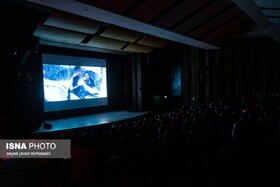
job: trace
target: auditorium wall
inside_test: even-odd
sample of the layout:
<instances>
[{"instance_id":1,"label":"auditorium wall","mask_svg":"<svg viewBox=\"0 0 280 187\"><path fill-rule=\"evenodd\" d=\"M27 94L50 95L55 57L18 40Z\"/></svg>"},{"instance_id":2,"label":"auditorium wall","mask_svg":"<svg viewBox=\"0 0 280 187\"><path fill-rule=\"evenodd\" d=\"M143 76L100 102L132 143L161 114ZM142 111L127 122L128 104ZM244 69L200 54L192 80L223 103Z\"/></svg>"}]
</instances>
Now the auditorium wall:
<instances>
[{"instance_id":1,"label":"auditorium wall","mask_svg":"<svg viewBox=\"0 0 280 187\"><path fill-rule=\"evenodd\" d=\"M271 92L275 92L279 93L280 87L280 44L268 37L263 37L259 38L253 38L231 41L224 45L221 50L211 51L209 54L209 98L214 99L222 99L226 100L234 98L247 97L253 97L257 94L265 95Z\"/></svg>"},{"instance_id":2,"label":"auditorium wall","mask_svg":"<svg viewBox=\"0 0 280 187\"><path fill-rule=\"evenodd\" d=\"M144 80L143 83L147 91L150 95L143 98L152 98L152 95L170 95L171 91L172 71L174 67L174 63L179 63L182 69L181 82L181 97L175 99L175 104L186 104L207 103L213 100L219 100L228 101L234 99L239 99L242 97L253 97L259 94L266 95L270 92L279 93L280 87L280 44L269 37L259 37L257 38L246 38L229 41L223 45L220 49L214 50L203 50L198 48L176 44L171 44L162 49L155 51L149 55L149 61L142 66L144 72L143 75ZM174 98L170 97L169 101L173 99L172 103L167 103L172 106L174 104Z\"/></svg>"}]
</instances>

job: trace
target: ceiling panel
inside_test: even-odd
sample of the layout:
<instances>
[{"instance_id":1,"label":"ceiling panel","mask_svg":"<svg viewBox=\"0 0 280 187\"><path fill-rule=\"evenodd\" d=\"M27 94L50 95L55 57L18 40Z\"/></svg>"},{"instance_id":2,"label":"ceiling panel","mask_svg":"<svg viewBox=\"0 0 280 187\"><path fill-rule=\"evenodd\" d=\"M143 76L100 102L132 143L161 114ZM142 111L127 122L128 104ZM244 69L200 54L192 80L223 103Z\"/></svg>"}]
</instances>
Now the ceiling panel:
<instances>
[{"instance_id":1,"label":"ceiling panel","mask_svg":"<svg viewBox=\"0 0 280 187\"><path fill-rule=\"evenodd\" d=\"M122 48L122 47L126 45L126 42L123 41L110 39L102 37L94 37L86 44L89 46L97 47L99 48L103 48L107 49L120 51Z\"/></svg>"},{"instance_id":2,"label":"ceiling panel","mask_svg":"<svg viewBox=\"0 0 280 187\"><path fill-rule=\"evenodd\" d=\"M76 49L86 51L91 51L105 53L122 54L126 54L126 52L124 52L116 50L111 50L102 48L98 48L93 46L90 46L86 44L74 44L64 43L60 42L52 41L41 39L39 43L41 45L51 46L65 48Z\"/></svg>"},{"instance_id":3,"label":"ceiling panel","mask_svg":"<svg viewBox=\"0 0 280 187\"><path fill-rule=\"evenodd\" d=\"M137 40L137 44L139 44L153 47L157 48L161 48L168 44L168 41L160 38L155 37L148 35L146 35L138 41Z\"/></svg>"},{"instance_id":4,"label":"ceiling panel","mask_svg":"<svg viewBox=\"0 0 280 187\"><path fill-rule=\"evenodd\" d=\"M269 0L263 1L257 0L253 1L235 0L231 0L238 6L239 6L242 11L255 22L258 27L261 28L266 35L271 37L275 40L279 42L280 42L280 26L279 24L275 24L275 20L271 20L270 17L265 15L263 11L264 10L279 10L280 12L279 4L280 6L280 1L278 0Z\"/></svg>"},{"instance_id":5,"label":"ceiling panel","mask_svg":"<svg viewBox=\"0 0 280 187\"><path fill-rule=\"evenodd\" d=\"M270 16L279 17L280 19L280 7L279 10L273 9L262 9L262 11L266 16Z\"/></svg>"},{"instance_id":6,"label":"ceiling panel","mask_svg":"<svg viewBox=\"0 0 280 187\"><path fill-rule=\"evenodd\" d=\"M40 25L39 25L33 34L41 39L49 40L54 41L66 43L76 44L80 44L82 41L86 36L86 34L63 29L48 26Z\"/></svg>"},{"instance_id":7,"label":"ceiling panel","mask_svg":"<svg viewBox=\"0 0 280 187\"><path fill-rule=\"evenodd\" d=\"M152 47L147 46L143 45L135 44L133 43L129 45L125 48L124 47L124 51L130 52L145 53L151 53L149 52L153 51L154 48Z\"/></svg>"},{"instance_id":8,"label":"ceiling panel","mask_svg":"<svg viewBox=\"0 0 280 187\"><path fill-rule=\"evenodd\" d=\"M203 24L198 27L193 27L196 29L189 33L185 33L189 36L193 38L198 38L209 32L213 32L224 24L225 24L230 20L241 13L242 13L240 9L236 6L232 6L226 11L210 20Z\"/></svg>"},{"instance_id":9,"label":"ceiling panel","mask_svg":"<svg viewBox=\"0 0 280 187\"><path fill-rule=\"evenodd\" d=\"M279 23L279 8L277 8L279 1L273 0L260 1L260 0L249 1L241 0L121 0L117 1L113 0L68 0L66 5L63 1L43 0L26 0L30 3L35 3L53 10L49 17L43 25L62 30L56 33L65 33L70 43L75 42L80 45L91 46L111 50L133 52L151 52L155 48L160 48L166 46L171 42L175 42L208 50L213 49L219 49L224 41L244 37L248 37L250 33L254 33L253 28L261 31L264 25L268 25L268 29L264 29L268 33L269 27L277 36L277 24L269 25L269 23ZM52 39L57 38L62 40L60 34L55 35L49 31L45 30L39 36L45 38L49 37ZM253 19L251 15L257 12L258 17ZM69 34L76 38L70 39Z\"/></svg>"},{"instance_id":10,"label":"ceiling panel","mask_svg":"<svg viewBox=\"0 0 280 187\"><path fill-rule=\"evenodd\" d=\"M35 36L39 37L44 40L49 41L61 42L69 44L74 44L93 47L102 49L106 49L118 51L123 51L129 44L132 47L128 47L125 51L130 52L144 52L149 52L155 47L162 47L168 43L167 41L156 37L146 37L145 34L123 28L116 26L102 23L79 16L61 11L53 10L50 15L45 21L41 23L34 33ZM131 45L133 43L138 41L140 45ZM138 40L142 40L141 42Z\"/></svg>"},{"instance_id":11,"label":"ceiling panel","mask_svg":"<svg viewBox=\"0 0 280 187\"><path fill-rule=\"evenodd\" d=\"M172 30L178 33L184 34L193 28L197 26L203 22L207 21L209 18L214 17L218 14L224 10L228 7L232 5L232 2L226 1L214 1L206 7L200 10L200 11L193 15L189 17L184 22L173 29Z\"/></svg>"},{"instance_id":12,"label":"ceiling panel","mask_svg":"<svg viewBox=\"0 0 280 187\"><path fill-rule=\"evenodd\" d=\"M158 15L163 11L167 9L171 5L175 2L177 1L175 0L153 0L151 1L146 1L138 8L129 15L132 19L134 19L145 22L149 22L150 20L154 18Z\"/></svg>"},{"instance_id":13,"label":"ceiling panel","mask_svg":"<svg viewBox=\"0 0 280 187\"><path fill-rule=\"evenodd\" d=\"M280 8L270 7L262 7L260 8L266 17L267 17L270 22L275 23L279 23L280 21Z\"/></svg>"},{"instance_id":14,"label":"ceiling panel","mask_svg":"<svg viewBox=\"0 0 280 187\"><path fill-rule=\"evenodd\" d=\"M265 0L267 1L254 0L254 1L258 7L262 10L263 13L271 23L276 23L276 24L280 23L280 1L278 0Z\"/></svg>"},{"instance_id":15,"label":"ceiling panel","mask_svg":"<svg viewBox=\"0 0 280 187\"><path fill-rule=\"evenodd\" d=\"M280 1L278 0L253 0L256 4L258 7L267 7L276 8L280 8Z\"/></svg>"},{"instance_id":16,"label":"ceiling panel","mask_svg":"<svg viewBox=\"0 0 280 187\"><path fill-rule=\"evenodd\" d=\"M184 1L177 6L169 12L164 15L157 21L154 24L158 26L166 28L170 28L178 22L188 16L196 10L198 9L205 4L205 0L187 0L189 1Z\"/></svg>"},{"instance_id":17,"label":"ceiling panel","mask_svg":"<svg viewBox=\"0 0 280 187\"><path fill-rule=\"evenodd\" d=\"M60 11L55 11L57 10L53 11L52 11L51 15L48 18L44 23L46 25L70 30L84 33L93 34L101 27L101 23L96 21L87 19L80 16L75 15Z\"/></svg>"},{"instance_id":18,"label":"ceiling panel","mask_svg":"<svg viewBox=\"0 0 280 187\"><path fill-rule=\"evenodd\" d=\"M213 43L218 43L226 39L234 39L238 37L240 38L241 34L240 33L245 33L244 28L246 31L248 26L252 26L252 21L243 13L240 14L235 17L236 18L230 20L226 23L212 32L208 33L208 34L201 37L200 38L201 40L206 41ZM244 27L241 26L244 25Z\"/></svg>"},{"instance_id":19,"label":"ceiling panel","mask_svg":"<svg viewBox=\"0 0 280 187\"><path fill-rule=\"evenodd\" d=\"M100 36L114 39L119 40L121 40L129 42L133 42L139 39L143 34L135 31L130 30L115 26L109 26L105 31L100 34Z\"/></svg>"},{"instance_id":20,"label":"ceiling panel","mask_svg":"<svg viewBox=\"0 0 280 187\"><path fill-rule=\"evenodd\" d=\"M267 18L273 23L279 24L280 22L280 18Z\"/></svg>"}]
</instances>

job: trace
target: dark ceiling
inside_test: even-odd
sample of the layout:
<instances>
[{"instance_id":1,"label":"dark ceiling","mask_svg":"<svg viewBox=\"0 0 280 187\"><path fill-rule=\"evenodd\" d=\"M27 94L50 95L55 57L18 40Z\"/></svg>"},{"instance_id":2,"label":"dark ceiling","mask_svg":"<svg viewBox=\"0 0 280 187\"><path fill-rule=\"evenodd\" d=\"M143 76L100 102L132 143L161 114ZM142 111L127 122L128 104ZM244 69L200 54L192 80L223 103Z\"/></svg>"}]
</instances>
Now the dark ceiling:
<instances>
[{"instance_id":1,"label":"dark ceiling","mask_svg":"<svg viewBox=\"0 0 280 187\"><path fill-rule=\"evenodd\" d=\"M84 49L89 50L104 51L148 53L157 48L161 48L171 42L176 42L204 49L218 49L226 41L244 37L263 36L269 36L279 41L280 5L280 1L276 0L267 0L265 1L257 0L168 0L96 0L28 0L24 5L44 12L39 22L34 31L33 35L40 38L41 44Z\"/></svg>"}]
</instances>

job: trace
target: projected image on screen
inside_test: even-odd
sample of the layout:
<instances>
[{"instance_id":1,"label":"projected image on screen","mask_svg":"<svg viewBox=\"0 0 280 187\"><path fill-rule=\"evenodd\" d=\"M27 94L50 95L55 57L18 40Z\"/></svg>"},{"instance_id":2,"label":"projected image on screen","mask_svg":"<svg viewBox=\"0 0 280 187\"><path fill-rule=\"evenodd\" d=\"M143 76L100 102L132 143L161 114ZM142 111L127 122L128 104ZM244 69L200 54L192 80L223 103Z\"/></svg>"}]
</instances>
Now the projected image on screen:
<instances>
[{"instance_id":1,"label":"projected image on screen","mask_svg":"<svg viewBox=\"0 0 280 187\"><path fill-rule=\"evenodd\" d=\"M44 88L45 100L46 102L63 101L69 100L88 99L102 97L107 97L106 82L106 68L102 67L81 66L63 65L43 64L44 82Z\"/></svg>"},{"instance_id":2,"label":"projected image on screen","mask_svg":"<svg viewBox=\"0 0 280 187\"><path fill-rule=\"evenodd\" d=\"M42 54L43 66L43 79L44 99L44 103L45 112L52 111L98 106L107 105L106 62L104 59L96 59L80 57L75 57L58 55L48 54Z\"/></svg>"}]
</instances>

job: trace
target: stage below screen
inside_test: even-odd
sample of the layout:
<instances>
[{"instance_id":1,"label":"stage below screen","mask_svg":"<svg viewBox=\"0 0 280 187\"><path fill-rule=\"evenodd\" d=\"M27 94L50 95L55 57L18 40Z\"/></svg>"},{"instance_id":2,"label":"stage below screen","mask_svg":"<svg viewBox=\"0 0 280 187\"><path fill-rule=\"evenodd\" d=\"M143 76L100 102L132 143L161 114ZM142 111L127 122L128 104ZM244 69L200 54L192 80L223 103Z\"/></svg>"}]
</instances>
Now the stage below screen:
<instances>
[{"instance_id":1,"label":"stage below screen","mask_svg":"<svg viewBox=\"0 0 280 187\"><path fill-rule=\"evenodd\" d=\"M118 111L113 111L115 112L110 112L94 114L90 115L76 117L70 118L60 119L47 121L52 125L52 129L47 129L42 125L35 133L51 132L56 131L60 131L74 129L99 125L107 124L124 120L132 119L138 117L143 116L149 113L150 112L138 112Z\"/></svg>"}]
</instances>

